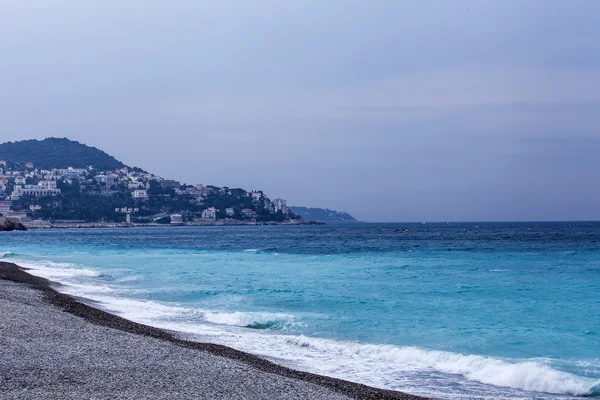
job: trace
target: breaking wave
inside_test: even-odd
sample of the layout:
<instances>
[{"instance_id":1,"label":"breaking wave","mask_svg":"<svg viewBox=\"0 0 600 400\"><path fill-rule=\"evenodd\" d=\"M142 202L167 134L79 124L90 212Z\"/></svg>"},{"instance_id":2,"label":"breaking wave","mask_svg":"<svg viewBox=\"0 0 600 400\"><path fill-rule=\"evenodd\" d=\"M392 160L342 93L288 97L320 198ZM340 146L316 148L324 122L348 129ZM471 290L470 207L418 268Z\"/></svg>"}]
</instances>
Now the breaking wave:
<instances>
[{"instance_id":1,"label":"breaking wave","mask_svg":"<svg viewBox=\"0 0 600 400\"><path fill-rule=\"evenodd\" d=\"M594 380L558 370L536 361L510 362L495 358L476 355L466 355L450 352L427 350L415 347L400 347L389 345L375 345L344 342L300 336L288 338L288 342L293 345L315 349L321 352L330 353L346 358L359 358L380 363L410 366L420 369L429 369L448 374L460 375L470 380L495 386L539 392L558 394L586 396L592 396L600 394L600 382Z\"/></svg>"},{"instance_id":2,"label":"breaking wave","mask_svg":"<svg viewBox=\"0 0 600 400\"><path fill-rule=\"evenodd\" d=\"M5 251L7 252L0 252L0 259L6 259L17 256L17 254L9 251Z\"/></svg>"},{"instance_id":3,"label":"breaking wave","mask_svg":"<svg viewBox=\"0 0 600 400\"><path fill-rule=\"evenodd\" d=\"M19 260L18 264L22 267L28 269L32 274L64 284L63 280L69 280L69 278L86 277L98 277L102 274L98 272L87 268L82 268L76 264L70 263L53 262L44 260L40 261L23 261Z\"/></svg>"},{"instance_id":4,"label":"breaking wave","mask_svg":"<svg viewBox=\"0 0 600 400\"><path fill-rule=\"evenodd\" d=\"M216 324L243 327L255 329L270 329L279 330L284 329L290 325L293 322L294 316L285 314L280 314L253 312L234 312L230 313L210 312L204 312L204 319L208 322Z\"/></svg>"}]
</instances>

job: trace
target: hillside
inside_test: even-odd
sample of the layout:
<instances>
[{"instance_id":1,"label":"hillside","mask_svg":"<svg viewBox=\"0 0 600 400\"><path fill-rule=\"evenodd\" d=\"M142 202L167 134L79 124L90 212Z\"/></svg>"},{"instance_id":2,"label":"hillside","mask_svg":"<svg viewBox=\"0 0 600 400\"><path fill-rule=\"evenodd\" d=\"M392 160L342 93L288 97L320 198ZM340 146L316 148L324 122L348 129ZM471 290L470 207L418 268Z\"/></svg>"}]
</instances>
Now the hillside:
<instances>
[{"instance_id":1,"label":"hillside","mask_svg":"<svg viewBox=\"0 0 600 400\"><path fill-rule=\"evenodd\" d=\"M170 179L166 179L138 168L131 168L102 151L68 139L49 138L41 141L31 140L0 144L0 212L4 216L45 221L121 222L191 224L236 223L302 223L301 219L290 211L285 200L278 198L271 199L261 191L249 191L239 188L219 187L201 184L189 185Z\"/></svg>"},{"instance_id":2,"label":"hillside","mask_svg":"<svg viewBox=\"0 0 600 400\"><path fill-rule=\"evenodd\" d=\"M316 208L299 207L291 206L290 210L295 214L306 220L312 221L316 221L328 223L349 223L360 222L353 218L349 213L326 209Z\"/></svg>"},{"instance_id":3,"label":"hillside","mask_svg":"<svg viewBox=\"0 0 600 400\"><path fill-rule=\"evenodd\" d=\"M5 160L10 163L24 165L28 162L33 163L34 167L42 169L65 168L70 166L76 168L84 168L91 165L97 170L112 170L124 167L124 164L101 150L64 138L48 138L43 140L30 140L11 142L0 144L0 160Z\"/></svg>"}]
</instances>

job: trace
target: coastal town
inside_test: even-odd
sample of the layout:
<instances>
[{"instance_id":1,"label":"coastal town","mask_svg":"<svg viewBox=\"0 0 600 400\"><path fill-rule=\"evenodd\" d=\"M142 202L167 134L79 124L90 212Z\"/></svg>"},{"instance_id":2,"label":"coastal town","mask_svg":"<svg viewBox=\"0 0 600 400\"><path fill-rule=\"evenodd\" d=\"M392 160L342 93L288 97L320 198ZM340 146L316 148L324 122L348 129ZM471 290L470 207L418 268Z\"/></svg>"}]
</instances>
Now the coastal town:
<instances>
[{"instance_id":1,"label":"coastal town","mask_svg":"<svg viewBox=\"0 0 600 400\"><path fill-rule=\"evenodd\" d=\"M302 219L289 210L286 200L278 198L271 200L262 190L248 191L238 188L219 187L199 184L187 185L174 180L169 180L143 170L126 166L110 170L100 170L91 165L85 168L68 167L47 169L39 168L32 162L20 163L0 159L0 216L14 218L31 226L40 226L51 223L56 225L89 224L151 224L190 225L275 223L303 223Z\"/></svg>"}]
</instances>

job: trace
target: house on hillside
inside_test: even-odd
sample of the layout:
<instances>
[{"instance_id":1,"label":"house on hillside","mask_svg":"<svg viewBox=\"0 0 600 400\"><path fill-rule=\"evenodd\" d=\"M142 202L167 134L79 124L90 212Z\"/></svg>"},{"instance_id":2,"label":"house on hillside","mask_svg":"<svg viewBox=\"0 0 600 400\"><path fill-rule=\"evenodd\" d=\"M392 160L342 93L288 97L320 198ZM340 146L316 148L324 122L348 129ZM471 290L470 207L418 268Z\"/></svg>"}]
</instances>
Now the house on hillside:
<instances>
[{"instance_id":1,"label":"house on hillside","mask_svg":"<svg viewBox=\"0 0 600 400\"><path fill-rule=\"evenodd\" d=\"M216 208L214 207L210 207L202 212L202 219L207 220L215 220L216 218Z\"/></svg>"},{"instance_id":2,"label":"house on hillside","mask_svg":"<svg viewBox=\"0 0 600 400\"><path fill-rule=\"evenodd\" d=\"M132 195L133 199L137 200L141 200L143 201L148 199L148 195L146 190L134 190L132 193Z\"/></svg>"},{"instance_id":3,"label":"house on hillside","mask_svg":"<svg viewBox=\"0 0 600 400\"><path fill-rule=\"evenodd\" d=\"M259 201L263 196L263 192L261 191L252 191L251 193L250 191L250 196L251 196L253 201Z\"/></svg>"},{"instance_id":4,"label":"house on hillside","mask_svg":"<svg viewBox=\"0 0 600 400\"><path fill-rule=\"evenodd\" d=\"M256 217L256 213L254 210L247 208L243 209L242 208L241 212L245 217L252 218Z\"/></svg>"},{"instance_id":5,"label":"house on hillside","mask_svg":"<svg viewBox=\"0 0 600 400\"><path fill-rule=\"evenodd\" d=\"M24 196L37 197L52 196L56 196L60 194L61 190L57 188L55 181L42 181L35 185L29 185L19 186L15 187L11 195L11 200L17 200Z\"/></svg>"},{"instance_id":6,"label":"house on hillside","mask_svg":"<svg viewBox=\"0 0 600 400\"><path fill-rule=\"evenodd\" d=\"M174 225L183 225L184 222L181 214L173 214L170 216L171 224Z\"/></svg>"}]
</instances>

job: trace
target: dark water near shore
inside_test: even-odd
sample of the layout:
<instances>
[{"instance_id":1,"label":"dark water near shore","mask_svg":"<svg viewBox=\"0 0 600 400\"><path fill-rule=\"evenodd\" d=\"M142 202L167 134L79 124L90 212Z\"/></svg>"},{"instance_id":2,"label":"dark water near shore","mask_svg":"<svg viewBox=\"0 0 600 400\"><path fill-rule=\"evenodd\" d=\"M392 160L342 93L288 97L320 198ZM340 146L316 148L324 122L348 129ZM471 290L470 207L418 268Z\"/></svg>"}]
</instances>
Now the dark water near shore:
<instances>
[{"instance_id":1,"label":"dark water near shore","mask_svg":"<svg viewBox=\"0 0 600 400\"><path fill-rule=\"evenodd\" d=\"M475 224L397 224L337 226L156 228L34 231L0 235L0 256L33 269L33 273L64 283L67 292L99 301L105 308L130 319L175 330L265 356L289 366L387 388L429 395L460 398L556 398L587 395L599 392L600 370L600 223L483 223Z\"/></svg>"}]
</instances>

